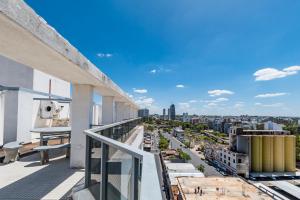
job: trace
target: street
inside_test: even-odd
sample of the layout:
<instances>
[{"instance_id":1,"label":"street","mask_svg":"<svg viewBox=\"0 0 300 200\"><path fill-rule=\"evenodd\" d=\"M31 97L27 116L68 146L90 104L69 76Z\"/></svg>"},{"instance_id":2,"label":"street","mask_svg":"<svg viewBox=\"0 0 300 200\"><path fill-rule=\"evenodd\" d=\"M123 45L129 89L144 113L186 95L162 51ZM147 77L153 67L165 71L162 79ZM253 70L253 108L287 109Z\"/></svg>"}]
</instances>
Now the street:
<instances>
[{"instance_id":1,"label":"street","mask_svg":"<svg viewBox=\"0 0 300 200\"><path fill-rule=\"evenodd\" d=\"M170 140L171 147L174 149L180 148L184 152L188 154L191 158L191 159L189 162L193 164L196 167L200 165L203 165L205 168L204 175L207 176L223 176L212 166L208 165L205 161L201 160L199 156L194 153L190 150L186 148L184 148L184 145L175 138L169 134L167 133L163 133L163 136ZM183 146L180 146L181 145Z\"/></svg>"}]
</instances>

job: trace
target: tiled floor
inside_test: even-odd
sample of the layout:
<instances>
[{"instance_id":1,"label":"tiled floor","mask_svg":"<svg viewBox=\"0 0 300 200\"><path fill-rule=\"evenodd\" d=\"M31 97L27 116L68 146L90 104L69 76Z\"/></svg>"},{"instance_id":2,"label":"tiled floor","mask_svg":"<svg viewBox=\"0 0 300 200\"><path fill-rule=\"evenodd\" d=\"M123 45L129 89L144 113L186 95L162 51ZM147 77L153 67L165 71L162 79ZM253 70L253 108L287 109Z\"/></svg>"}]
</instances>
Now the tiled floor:
<instances>
[{"instance_id":1,"label":"tiled floor","mask_svg":"<svg viewBox=\"0 0 300 200\"><path fill-rule=\"evenodd\" d=\"M0 164L0 199L13 200L25 199L29 200L45 199L49 200L56 199L60 199L66 195L72 188L72 187L84 177L84 170L71 169L69 166L69 159L66 159L61 149L50 154L50 163L46 165L41 166L39 162L39 154L34 154L23 158L19 161L6 165Z\"/></svg>"}]
</instances>

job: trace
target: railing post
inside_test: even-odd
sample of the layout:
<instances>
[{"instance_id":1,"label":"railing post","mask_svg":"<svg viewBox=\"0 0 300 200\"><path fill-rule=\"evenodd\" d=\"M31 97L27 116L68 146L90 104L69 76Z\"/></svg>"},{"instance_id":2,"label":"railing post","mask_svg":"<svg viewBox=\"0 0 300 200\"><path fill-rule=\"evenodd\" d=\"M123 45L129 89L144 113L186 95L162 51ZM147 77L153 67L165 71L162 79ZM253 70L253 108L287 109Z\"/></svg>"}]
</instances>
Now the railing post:
<instances>
[{"instance_id":1,"label":"railing post","mask_svg":"<svg viewBox=\"0 0 300 200\"><path fill-rule=\"evenodd\" d=\"M132 186L131 194L133 195L132 198L134 200L138 200L139 198L138 184L139 180L140 172L140 160L138 158L134 157L133 158L133 173Z\"/></svg>"},{"instance_id":2,"label":"railing post","mask_svg":"<svg viewBox=\"0 0 300 200\"><path fill-rule=\"evenodd\" d=\"M101 169L102 169L101 174L101 181L100 196L100 200L106 200L107 198L107 192L108 176L107 172L108 172L107 166L108 156L109 146L106 144L102 142L101 144L102 148Z\"/></svg>"},{"instance_id":3,"label":"railing post","mask_svg":"<svg viewBox=\"0 0 300 200\"><path fill-rule=\"evenodd\" d=\"M91 148L92 139L88 136L86 136L86 155L85 168L86 166L85 171L85 188L88 188L90 184L91 170L91 150L92 146Z\"/></svg>"}]
</instances>

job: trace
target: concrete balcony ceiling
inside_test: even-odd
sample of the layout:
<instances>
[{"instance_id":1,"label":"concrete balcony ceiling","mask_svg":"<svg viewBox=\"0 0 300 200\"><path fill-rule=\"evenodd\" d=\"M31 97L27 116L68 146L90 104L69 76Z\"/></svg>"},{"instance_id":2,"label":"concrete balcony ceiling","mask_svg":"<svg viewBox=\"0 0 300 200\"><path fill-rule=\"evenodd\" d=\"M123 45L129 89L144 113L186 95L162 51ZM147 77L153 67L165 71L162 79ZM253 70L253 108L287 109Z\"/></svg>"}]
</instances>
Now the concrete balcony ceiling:
<instances>
[{"instance_id":1,"label":"concrete balcony ceiling","mask_svg":"<svg viewBox=\"0 0 300 200\"><path fill-rule=\"evenodd\" d=\"M117 101L122 101L128 103L137 108L139 108L132 99L116 84L107 76L102 72L63 37L41 17L36 14L26 3L21 0L0 0L0 54L20 63L75 84L86 84L95 86L95 91L105 96L115 96Z\"/></svg>"}]
</instances>

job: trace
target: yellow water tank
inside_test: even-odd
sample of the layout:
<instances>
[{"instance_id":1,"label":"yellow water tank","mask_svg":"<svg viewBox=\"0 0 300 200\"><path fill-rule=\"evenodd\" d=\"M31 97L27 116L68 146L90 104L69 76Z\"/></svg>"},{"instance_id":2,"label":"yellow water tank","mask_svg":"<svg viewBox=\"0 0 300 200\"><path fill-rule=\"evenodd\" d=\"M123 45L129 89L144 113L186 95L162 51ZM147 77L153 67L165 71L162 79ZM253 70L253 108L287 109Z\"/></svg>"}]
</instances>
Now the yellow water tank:
<instances>
[{"instance_id":1,"label":"yellow water tank","mask_svg":"<svg viewBox=\"0 0 300 200\"><path fill-rule=\"evenodd\" d=\"M262 136L251 136L251 171L256 172L261 172L262 170Z\"/></svg>"},{"instance_id":2,"label":"yellow water tank","mask_svg":"<svg viewBox=\"0 0 300 200\"><path fill-rule=\"evenodd\" d=\"M274 136L272 135L266 135L262 137L262 171L265 172L273 172L273 140Z\"/></svg>"},{"instance_id":3,"label":"yellow water tank","mask_svg":"<svg viewBox=\"0 0 300 200\"><path fill-rule=\"evenodd\" d=\"M275 137L274 135L274 143L273 147L274 151L274 171L277 172L284 172L285 170L285 151L284 153L285 139L284 141L285 136L280 135L276 135Z\"/></svg>"},{"instance_id":4,"label":"yellow water tank","mask_svg":"<svg viewBox=\"0 0 300 200\"><path fill-rule=\"evenodd\" d=\"M296 171L296 137L292 135L289 135L285 136L285 171L288 172L292 172Z\"/></svg>"}]
</instances>

